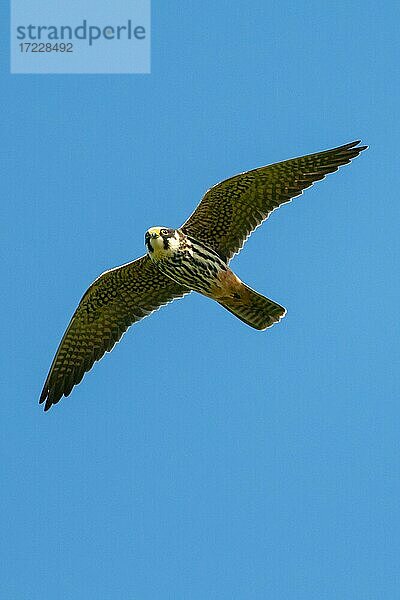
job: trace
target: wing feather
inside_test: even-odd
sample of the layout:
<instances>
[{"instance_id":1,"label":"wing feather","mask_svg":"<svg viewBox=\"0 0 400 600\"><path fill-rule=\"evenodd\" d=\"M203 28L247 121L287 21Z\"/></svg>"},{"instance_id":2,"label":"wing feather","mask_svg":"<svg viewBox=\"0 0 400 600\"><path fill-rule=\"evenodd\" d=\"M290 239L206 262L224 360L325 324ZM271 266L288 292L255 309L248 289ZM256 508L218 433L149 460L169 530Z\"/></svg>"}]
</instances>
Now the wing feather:
<instances>
[{"instance_id":1,"label":"wing feather","mask_svg":"<svg viewBox=\"0 0 400 600\"><path fill-rule=\"evenodd\" d=\"M336 148L266 166L239 174L217 184L208 190L194 212L182 227L182 231L198 239L216 251L227 262L240 250L252 231L262 223L275 209L299 195L316 181L323 179L327 174L337 171L340 166L347 164L368 146L357 146L361 141L355 141Z\"/></svg>"},{"instance_id":2,"label":"wing feather","mask_svg":"<svg viewBox=\"0 0 400 600\"><path fill-rule=\"evenodd\" d=\"M143 318L161 306L189 292L189 289L176 283L161 273L146 255L132 262L104 273L94 281L82 298L59 345L40 397L40 403L45 402L45 411L58 402L62 396L68 396L72 390L82 379L85 372L89 371L95 362L101 359L105 352L109 352L131 324Z\"/></svg>"}]
</instances>

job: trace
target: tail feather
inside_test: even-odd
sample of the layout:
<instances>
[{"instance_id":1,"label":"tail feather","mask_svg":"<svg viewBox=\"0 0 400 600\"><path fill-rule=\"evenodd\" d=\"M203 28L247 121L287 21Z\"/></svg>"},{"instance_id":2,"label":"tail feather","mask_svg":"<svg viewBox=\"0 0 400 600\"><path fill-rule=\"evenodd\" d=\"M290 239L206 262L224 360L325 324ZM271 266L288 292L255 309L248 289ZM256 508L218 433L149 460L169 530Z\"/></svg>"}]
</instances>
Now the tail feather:
<instances>
[{"instance_id":1,"label":"tail feather","mask_svg":"<svg viewBox=\"0 0 400 600\"><path fill-rule=\"evenodd\" d=\"M241 289L232 294L229 298L225 297L218 301L222 306L248 325L258 330L264 330L280 320L286 314L286 309L278 304L253 290L244 284L242 284Z\"/></svg>"}]
</instances>

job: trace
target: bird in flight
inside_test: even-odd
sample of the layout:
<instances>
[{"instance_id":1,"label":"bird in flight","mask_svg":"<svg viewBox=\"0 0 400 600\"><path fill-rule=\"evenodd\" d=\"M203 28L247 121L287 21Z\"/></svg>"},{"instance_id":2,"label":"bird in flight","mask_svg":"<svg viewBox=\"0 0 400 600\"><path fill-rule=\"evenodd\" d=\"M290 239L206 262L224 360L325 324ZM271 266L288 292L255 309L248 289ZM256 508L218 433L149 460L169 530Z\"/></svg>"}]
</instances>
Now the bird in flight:
<instances>
[{"instance_id":1,"label":"bird in flight","mask_svg":"<svg viewBox=\"0 0 400 600\"><path fill-rule=\"evenodd\" d=\"M134 261L105 272L94 281L83 296L58 347L40 397L46 411L64 396L68 396L95 362L115 345L129 326L171 301L193 291L213 299L248 325L259 330L264 330L280 320L286 312L283 307L253 290L241 281L228 266L232 257L239 252L249 235L279 206L288 202L314 183L349 162L367 148L356 141L336 148L258 168L237 175L215 185L208 190L193 213L180 228L152 227L145 234L146 254Z\"/></svg>"}]
</instances>

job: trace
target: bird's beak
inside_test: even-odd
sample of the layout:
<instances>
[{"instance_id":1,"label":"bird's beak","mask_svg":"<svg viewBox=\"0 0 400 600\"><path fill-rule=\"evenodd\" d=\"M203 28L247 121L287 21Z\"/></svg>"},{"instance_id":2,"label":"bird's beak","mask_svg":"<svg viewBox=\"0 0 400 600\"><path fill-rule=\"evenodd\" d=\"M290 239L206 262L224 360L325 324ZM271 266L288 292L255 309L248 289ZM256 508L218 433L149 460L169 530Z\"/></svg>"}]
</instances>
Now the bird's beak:
<instances>
[{"instance_id":1,"label":"bird's beak","mask_svg":"<svg viewBox=\"0 0 400 600\"><path fill-rule=\"evenodd\" d=\"M153 239L155 239L159 237L160 236L156 233L152 233L150 237Z\"/></svg>"}]
</instances>

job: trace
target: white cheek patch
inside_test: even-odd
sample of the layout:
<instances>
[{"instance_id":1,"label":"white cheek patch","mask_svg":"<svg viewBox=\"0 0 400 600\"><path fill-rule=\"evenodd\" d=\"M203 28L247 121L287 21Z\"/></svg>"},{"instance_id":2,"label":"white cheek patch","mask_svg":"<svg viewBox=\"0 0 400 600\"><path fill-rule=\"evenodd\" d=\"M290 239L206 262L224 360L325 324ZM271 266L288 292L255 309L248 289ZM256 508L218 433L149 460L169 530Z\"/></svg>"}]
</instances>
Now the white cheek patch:
<instances>
[{"instance_id":1,"label":"white cheek patch","mask_svg":"<svg viewBox=\"0 0 400 600\"><path fill-rule=\"evenodd\" d=\"M177 234L176 234L172 237L168 238L169 244L169 248L171 251L175 251L179 249L179 238L177 238Z\"/></svg>"}]
</instances>

